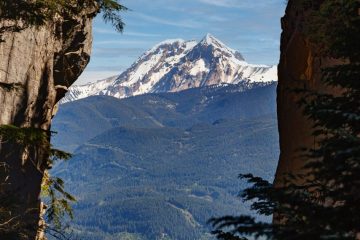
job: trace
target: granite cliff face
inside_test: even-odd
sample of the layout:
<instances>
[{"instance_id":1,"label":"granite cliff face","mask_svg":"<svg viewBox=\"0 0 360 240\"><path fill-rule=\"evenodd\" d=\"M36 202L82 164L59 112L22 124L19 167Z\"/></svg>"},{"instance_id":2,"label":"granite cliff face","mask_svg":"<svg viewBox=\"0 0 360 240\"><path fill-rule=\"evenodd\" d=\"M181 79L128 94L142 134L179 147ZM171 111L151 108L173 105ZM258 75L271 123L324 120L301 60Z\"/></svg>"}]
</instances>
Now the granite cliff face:
<instances>
[{"instance_id":1,"label":"granite cliff face","mask_svg":"<svg viewBox=\"0 0 360 240\"><path fill-rule=\"evenodd\" d=\"M281 21L283 31L281 37L281 51L280 62L278 68L278 79L277 99L279 132L280 142L280 158L277 170L275 184L281 184L283 175L290 172L299 174L304 164L304 159L301 159L299 150L304 147L310 148L314 145L315 139L311 136L312 130L312 123L302 114L302 110L297 103L301 96L292 91L297 88L302 88L319 92L331 91L336 93L336 90L324 86L321 81L322 75L321 68L340 63L335 59L330 59L323 56L318 50L321 46L316 46L316 43L311 43L308 38L303 33L305 22L306 14L299 5L301 1L289 0L285 15ZM318 3L323 2L319 0Z\"/></svg>"},{"instance_id":2,"label":"granite cliff face","mask_svg":"<svg viewBox=\"0 0 360 240\"><path fill-rule=\"evenodd\" d=\"M7 32L1 33L3 39L0 43L0 125L9 124L21 127L33 127L49 131L52 117L56 111L56 104L64 95L67 89L79 76L87 64L90 58L92 40L91 25L91 20L96 10L94 9L83 13L75 18L67 18L61 17L53 22L40 27L30 27L18 32ZM0 159L7 164L9 171L8 184L1 193L16 193L16 200L20 205L19 212L12 214L20 216L20 221L24 223L28 235L25 239L42 238L41 234L37 234L37 228L40 218L40 189L44 170L48 167L46 163L47 153L35 152L15 147L0 141ZM2 21L0 27L11 26L12 22Z\"/></svg>"}]
</instances>

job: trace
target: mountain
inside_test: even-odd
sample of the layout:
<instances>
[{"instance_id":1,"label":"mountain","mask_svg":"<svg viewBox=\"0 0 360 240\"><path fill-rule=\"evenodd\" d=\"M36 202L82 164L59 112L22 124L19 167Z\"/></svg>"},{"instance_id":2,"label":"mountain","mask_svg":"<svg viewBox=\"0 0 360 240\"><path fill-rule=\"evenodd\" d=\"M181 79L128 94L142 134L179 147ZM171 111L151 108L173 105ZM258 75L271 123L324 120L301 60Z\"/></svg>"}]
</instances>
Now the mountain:
<instances>
[{"instance_id":1,"label":"mountain","mask_svg":"<svg viewBox=\"0 0 360 240\"><path fill-rule=\"evenodd\" d=\"M113 83L118 77L119 76L114 76L98 81L94 83L78 86L80 85L75 85L71 86L69 91L67 92L65 97L60 101L63 103L73 101L95 95L99 95L99 91L100 92L104 89L111 86Z\"/></svg>"},{"instance_id":2,"label":"mountain","mask_svg":"<svg viewBox=\"0 0 360 240\"><path fill-rule=\"evenodd\" d=\"M167 40L158 44L146 52L128 69L118 76L85 85L71 87L68 93L61 102L63 103L83 98L94 95L106 95L118 98L124 98L149 93L176 92L192 88L222 84L222 83L235 84L242 82L252 83L255 82L266 82L277 81L277 66L255 65L247 63L241 54L237 51L230 48L210 34L207 34L200 42L192 41L185 41L181 39Z\"/></svg>"},{"instance_id":3,"label":"mountain","mask_svg":"<svg viewBox=\"0 0 360 240\"><path fill-rule=\"evenodd\" d=\"M237 194L247 184L237 179L238 173L251 173L271 180L274 173L278 156L277 122L274 116L262 117L249 120L225 120L217 121L212 124L197 124L188 129L183 129L174 127L148 128L121 127L109 129L77 148L74 154L74 158L58 167L53 174L64 179L68 188L78 198L78 203L74 206L75 220L71 225L77 238L89 240L114 239L133 239L150 240L157 239L188 240L213 239L209 236L210 228L206 223L211 217L218 216L250 213L249 206L238 199ZM132 238L120 237L129 234Z\"/></svg>"},{"instance_id":4,"label":"mountain","mask_svg":"<svg viewBox=\"0 0 360 240\"><path fill-rule=\"evenodd\" d=\"M156 93L120 99L108 96L94 96L61 105L58 113L53 122L53 130L59 132L52 140L55 147L70 150L75 154L72 160L56 164L51 173L64 179L70 192L77 196L78 202L74 207L75 219L72 225L74 238L93 240L107 239L111 240L124 239L151 240L155 239L180 240L205 240L212 239L207 221L210 217L230 214L249 213L249 206L242 203L237 197L238 192L246 185L237 179L239 173L251 173L271 180L274 174L278 157L278 140L276 114L276 84L255 83L249 87L247 83L242 83L194 88L178 92Z\"/></svg>"},{"instance_id":5,"label":"mountain","mask_svg":"<svg viewBox=\"0 0 360 240\"><path fill-rule=\"evenodd\" d=\"M275 114L276 102L276 83L269 84L263 83L255 83L250 86L245 83L234 84L218 86L212 86L190 89L179 92L169 93L147 94L123 99L119 99L108 96L94 96L61 105L57 115L53 120L52 130L60 133L52 137L52 143L68 151L74 151L77 147L99 134L114 127L127 126L142 128L167 127L179 127L185 129L199 123L206 123L211 124L215 121L221 119L248 119L270 114Z\"/></svg>"}]
</instances>

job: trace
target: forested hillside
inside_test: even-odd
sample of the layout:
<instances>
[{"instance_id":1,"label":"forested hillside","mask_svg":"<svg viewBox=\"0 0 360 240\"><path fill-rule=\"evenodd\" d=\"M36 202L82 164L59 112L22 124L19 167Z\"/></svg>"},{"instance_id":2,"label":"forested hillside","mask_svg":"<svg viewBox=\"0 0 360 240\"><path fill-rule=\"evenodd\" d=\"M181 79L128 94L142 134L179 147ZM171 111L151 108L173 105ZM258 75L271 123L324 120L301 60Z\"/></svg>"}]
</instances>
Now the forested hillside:
<instances>
[{"instance_id":1,"label":"forested hillside","mask_svg":"<svg viewBox=\"0 0 360 240\"><path fill-rule=\"evenodd\" d=\"M121 100L104 96L92 97L64 105L54 121L54 128L60 132L54 142L57 146L75 150L73 159L56 167L54 173L66 180L68 186L79 200L75 207L74 234L85 239L210 239L209 227L206 223L209 218L226 214L249 213L248 206L242 205L237 198L238 191L246 185L237 179L237 174L251 172L271 180L274 175L278 153L277 123L275 113L275 92L276 84L265 86L259 86L249 89L234 85L212 88L193 89L177 93L145 95Z\"/></svg>"},{"instance_id":2,"label":"forested hillside","mask_svg":"<svg viewBox=\"0 0 360 240\"><path fill-rule=\"evenodd\" d=\"M80 100L75 103L68 103L61 106L57 116L54 118L52 129L60 134L54 136L52 140L55 145L72 152L81 144L101 133L114 127L127 126L144 128L153 127L173 127L188 128L197 123L205 122L210 124L219 119L243 119L256 117L267 114L271 114L275 115L276 83L241 83L236 85L225 85L191 89L176 93L147 94L120 100L112 97L104 96L95 96Z\"/></svg>"}]
</instances>

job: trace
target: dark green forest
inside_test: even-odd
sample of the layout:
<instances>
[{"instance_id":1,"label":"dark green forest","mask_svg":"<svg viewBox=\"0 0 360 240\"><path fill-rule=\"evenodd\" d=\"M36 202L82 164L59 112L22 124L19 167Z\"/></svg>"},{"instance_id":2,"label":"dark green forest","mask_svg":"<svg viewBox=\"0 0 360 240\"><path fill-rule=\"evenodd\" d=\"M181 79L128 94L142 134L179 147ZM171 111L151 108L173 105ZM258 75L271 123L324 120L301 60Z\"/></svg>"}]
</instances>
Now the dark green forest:
<instances>
[{"instance_id":1,"label":"dark green forest","mask_svg":"<svg viewBox=\"0 0 360 240\"><path fill-rule=\"evenodd\" d=\"M54 120L54 128L60 133L53 139L57 146L65 142L70 150L76 146L73 159L55 167L53 174L66 180L67 186L79 200L74 206L75 219L71 225L75 235L84 239L117 239L121 236L130 236L134 239L213 239L210 233L211 229L207 222L211 217L239 213L250 213L248 205L243 205L237 198L238 190L246 186L245 182L236 181L239 172L253 172L272 181L278 156L278 146L277 125L275 113L275 92L276 84L266 86L259 86L247 91L241 85L213 88L193 89L178 93L150 94L121 100L104 96L97 96L64 105ZM70 138L62 129L67 129L81 138ZM93 129L90 133L84 134L88 129Z\"/></svg>"}]
</instances>

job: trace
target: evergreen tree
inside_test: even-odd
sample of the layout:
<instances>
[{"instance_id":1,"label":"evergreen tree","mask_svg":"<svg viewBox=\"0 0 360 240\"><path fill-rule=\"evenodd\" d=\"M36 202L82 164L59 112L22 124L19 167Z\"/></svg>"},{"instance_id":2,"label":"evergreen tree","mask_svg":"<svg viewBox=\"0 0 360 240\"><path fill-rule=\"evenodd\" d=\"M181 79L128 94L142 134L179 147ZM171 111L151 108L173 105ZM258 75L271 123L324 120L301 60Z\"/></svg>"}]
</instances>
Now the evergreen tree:
<instances>
[{"instance_id":1,"label":"evergreen tree","mask_svg":"<svg viewBox=\"0 0 360 240\"><path fill-rule=\"evenodd\" d=\"M12 21L13 24L9 25L4 25L0 27L0 41L1 39L1 34L7 31L13 31L18 32L30 26L40 26L53 21L59 16L68 16L71 18L79 15L84 12L87 13L89 18L94 18L97 14L102 13L104 21L112 24L116 30L122 32L125 25L120 15L121 12L128 10L126 7L119 3L119 0L2 0L0 3L0 21Z\"/></svg>"},{"instance_id":2,"label":"evergreen tree","mask_svg":"<svg viewBox=\"0 0 360 240\"><path fill-rule=\"evenodd\" d=\"M239 176L247 181L252 185L241 193L242 200L251 202L251 208L261 215L270 216L274 214L274 223L262 222L251 216L229 216L210 220L214 228L214 234L220 239L230 240L250 237L282 240L299 239L356 239L360 231L360 163L360 30L360 2L356 0L329 0L315 1L303 0L297 2L308 14L304 25L309 27L303 29L305 35L309 37L313 43L317 43L323 56L340 60L341 64L322 69L323 76L322 80L324 84L333 89L338 89L339 94L313 92L303 89L295 89L296 93L302 96L299 106L304 109L304 114L314 122L313 132L316 142L314 149L304 149L303 156L305 160L304 173L286 176L286 182L281 186L276 186L262 179L249 174Z\"/></svg>"}]
</instances>

